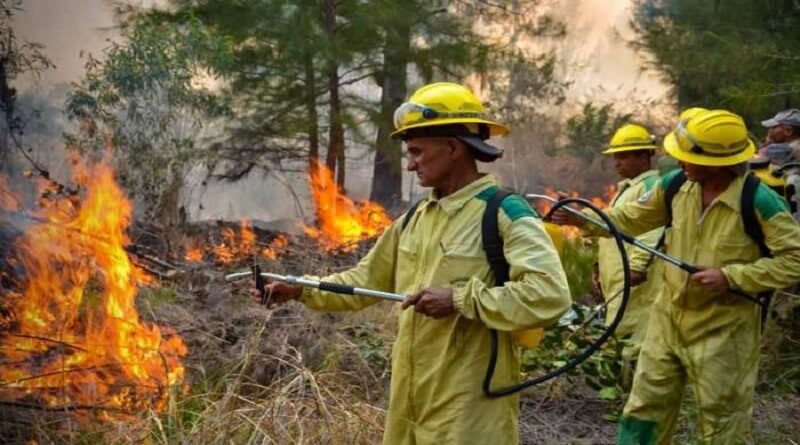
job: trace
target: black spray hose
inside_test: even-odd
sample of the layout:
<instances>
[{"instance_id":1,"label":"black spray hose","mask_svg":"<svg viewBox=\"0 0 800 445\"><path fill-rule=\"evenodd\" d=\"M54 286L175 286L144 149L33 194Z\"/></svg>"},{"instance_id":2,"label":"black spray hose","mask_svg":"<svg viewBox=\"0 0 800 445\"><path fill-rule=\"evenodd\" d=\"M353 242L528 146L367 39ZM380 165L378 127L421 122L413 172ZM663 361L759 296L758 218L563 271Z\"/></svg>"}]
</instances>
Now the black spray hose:
<instances>
[{"instance_id":1,"label":"black spray hose","mask_svg":"<svg viewBox=\"0 0 800 445\"><path fill-rule=\"evenodd\" d=\"M484 394L491 399L509 395L560 376L572 370L590 357L602 347L613 334L623 317L630 297L631 287L630 267L623 238L621 234L613 223L604 212L587 200L578 198L566 198L556 203L543 219L548 220L554 211L570 203L576 203L589 208L602 219L607 226L610 233L615 240L622 261L624 278L621 303L614 319L603 334L580 354L561 367L544 375L520 383L506 388L492 389L491 383L496 367L498 356L498 335L496 330L490 330L491 343L490 348L490 359L482 386Z\"/></svg>"}]
</instances>

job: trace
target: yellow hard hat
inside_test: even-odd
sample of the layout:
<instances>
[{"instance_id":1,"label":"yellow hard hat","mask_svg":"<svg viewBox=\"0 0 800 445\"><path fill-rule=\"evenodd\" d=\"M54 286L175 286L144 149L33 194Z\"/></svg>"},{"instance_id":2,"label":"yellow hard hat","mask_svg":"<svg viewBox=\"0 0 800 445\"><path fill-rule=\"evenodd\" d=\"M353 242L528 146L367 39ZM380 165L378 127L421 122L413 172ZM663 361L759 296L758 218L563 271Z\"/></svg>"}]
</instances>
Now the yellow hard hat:
<instances>
[{"instance_id":1,"label":"yellow hard hat","mask_svg":"<svg viewBox=\"0 0 800 445\"><path fill-rule=\"evenodd\" d=\"M740 116L725 110L712 110L708 111L700 111L689 119L680 121L675 131L668 134L664 141L664 146L667 153L680 161L702 166L728 166L743 163L752 157L756 149L755 145L749 137L745 123Z\"/></svg>"},{"instance_id":2,"label":"yellow hard hat","mask_svg":"<svg viewBox=\"0 0 800 445\"><path fill-rule=\"evenodd\" d=\"M629 123L622 126L615 132L607 149L601 153L606 154L611 154L621 152L641 150L656 150L655 137L646 127L638 124Z\"/></svg>"},{"instance_id":3,"label":"yellow hard hat","mask_svg":"<svg viewBox=\"0 0 800 445\"><path fill-rule=\"evenodd\" d=\"M701 113L708 112L709 110L705 108L699 107L692 107L683 110L678 117L681 121L690 119L695 116Z\"/></svg>"},{"instance_id":4,"label":"yellow hard hat","mask_svg":"<svg viewBox=\"0 0 800 445\"><path fill-rule=\"evenodd\" d=\"M402 137L409 129L459 124L467 124L469 128L474 129L474 133L479 133L477 124L485 124L488 128L488 134L486 138L505 135L509 132L507 127L488 119L488 112L472 92L465 86L453 83L441 82L423 86L414 92L407 102L398 107L394 114L394 124L396 131L392 133L391 137Z\"/></svg>"},{"instance_id":5,"label":"yellow hard hat","mask_svg":"<svg viewBox=\"0 0 800 445\"><path fill-rule=\"evenodd\" d=\"M771 169L771 167L769 159L756 156L749 161L749 169L758 179L766 185L774 189L779 189L785 186L785 178L783 174Z\"/></svg>"}]
</instances>

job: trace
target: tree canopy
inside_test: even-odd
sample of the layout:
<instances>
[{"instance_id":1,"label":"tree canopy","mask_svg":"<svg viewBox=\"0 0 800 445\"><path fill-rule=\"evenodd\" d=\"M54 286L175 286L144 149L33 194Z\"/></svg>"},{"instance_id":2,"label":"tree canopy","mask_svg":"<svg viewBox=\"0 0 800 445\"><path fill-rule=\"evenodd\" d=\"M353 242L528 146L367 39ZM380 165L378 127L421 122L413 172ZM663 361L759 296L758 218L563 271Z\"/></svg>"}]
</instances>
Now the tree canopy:
<instances>
[{"instance_id":1,"label":"tree canopy","mask_svg":"<svg viewBox=\"0 0 800 445\"><path fill-rule=\"evenodd\" d=\"M638 0L634 20L634 26L641 40L632 43L650 57L648 63L661 72L669 83L673 85L680 108L699 106L714 108L727 108L744 116L754 130L758 128L755 124L782 109L800 106L800 57L795 50L800 42L800 8L796 2L783 0Z\"/></svg>"}]
</instances>

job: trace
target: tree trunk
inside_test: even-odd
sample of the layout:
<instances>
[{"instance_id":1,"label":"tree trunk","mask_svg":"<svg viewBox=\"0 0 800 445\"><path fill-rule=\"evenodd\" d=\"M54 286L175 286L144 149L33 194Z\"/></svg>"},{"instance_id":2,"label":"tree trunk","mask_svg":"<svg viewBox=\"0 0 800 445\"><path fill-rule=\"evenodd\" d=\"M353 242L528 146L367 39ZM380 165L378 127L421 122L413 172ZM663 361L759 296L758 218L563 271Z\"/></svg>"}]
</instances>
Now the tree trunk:
<instances>
[{"instance_id":1,"label":"tree trunk","mask_svg":"<svg viewBox=\"0 0 800 445\"><path fill-rule=\"evenodd\" d=\"M11 129L8 124L13 117L15 96L8 82L8 77L6 67L7 59L0 59L0 172L11 173L12 170L10 164L12 157L10 152L9 139Z\"/></svg>"},{"instance_id":2,"label":"tree trunk","mask_svg":"<svg viewBox=\"0 0 800 445\"><path fill-rule=\"evenodd\" d=\"M336 177L337 184L344 191L345 174L344 163L344 130L341 115L341 105L339 93L339 84L338 65L334 56L330 54L328 64L329 114L329 145L326 160L326 165ZM337 7L336 0L325 0L324 9L324 24L329 41L333 42L336 38L336 13Z\"/></svg>"},{"instance_id":3,"label":"tree trunk","mask_svg":"<svg viewBox=\"0 0 800 445\"><path fill-rule=\"evenodd\" d=\"M315 173L319 159L319 139L318 116L316 100L316 83L313 56L311 52L307 52L304 59L305 71L305 88L306 110L308 121L309 162L309 172Z\"/></svg>"},{"instance_id":4,"label":"tree trunk","mask_svg":"<svg viewBox=\"0 0 800 445\"><path fill-rule=\"evenodd\" d=\"M386 24L387 37L383 55L381 108L376 141L371 194L371 199L391 210L399 209L402 205L402 142L389 137L394 130L392 117L394 110L402 104L407 94L407 68L410 43L410 24L405 22Z\"/></svg>"}]
</instances>

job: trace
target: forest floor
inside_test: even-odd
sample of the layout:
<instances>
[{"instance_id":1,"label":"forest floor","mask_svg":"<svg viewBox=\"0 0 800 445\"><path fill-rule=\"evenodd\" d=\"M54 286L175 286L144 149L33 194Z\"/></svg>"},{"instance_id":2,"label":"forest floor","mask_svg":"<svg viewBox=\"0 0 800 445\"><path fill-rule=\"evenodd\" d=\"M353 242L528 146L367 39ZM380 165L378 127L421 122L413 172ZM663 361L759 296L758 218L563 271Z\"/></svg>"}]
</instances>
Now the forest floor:
<instances>
[{"instance_id":1,"label":"forest floor","mask_svg":"<svg viewBox=\"0 0 800 445\"><path fill-rule=\"evenodd\" d=\"M147 321L174 328L188 344L186 389L173 396L167 413L142 413L133 427L102 423L65 432L63 419L68 413L27 414L14 407L1 408L0 432L5 436L5 443L180 443L371 444L381 442L390 374L390 350L397 329L395 307L384 302L357 313L324 314L310 311L297 302L269 310L250 301L246 294L249 280L227 283L224 274L247 269L249 261L243 260L224 265L209 259L194 263L172 259L181 269L162 279L159 286L141 289L138 304L140 312ZM622 408L622 397L609 401L585 383L581 369L522 394L520 432L523 444L615 444L616 420ZM800 443L800 397L796 390L799 364L796 345L792 351L765 350L754 412L756 443L789 444ZM298 274L313 272L321 276L353 265L368 250L368 242L349 253L333 255L320 248L312 239L296 238L277 260L260 260L265 271ZM696 406L689 396L683 406L677 442L692 443L696 433ZM158 236L138 240L150 246L153 255L164 253L178 244L174 240L158 245Z\"/></svg>"}]
</instances>

